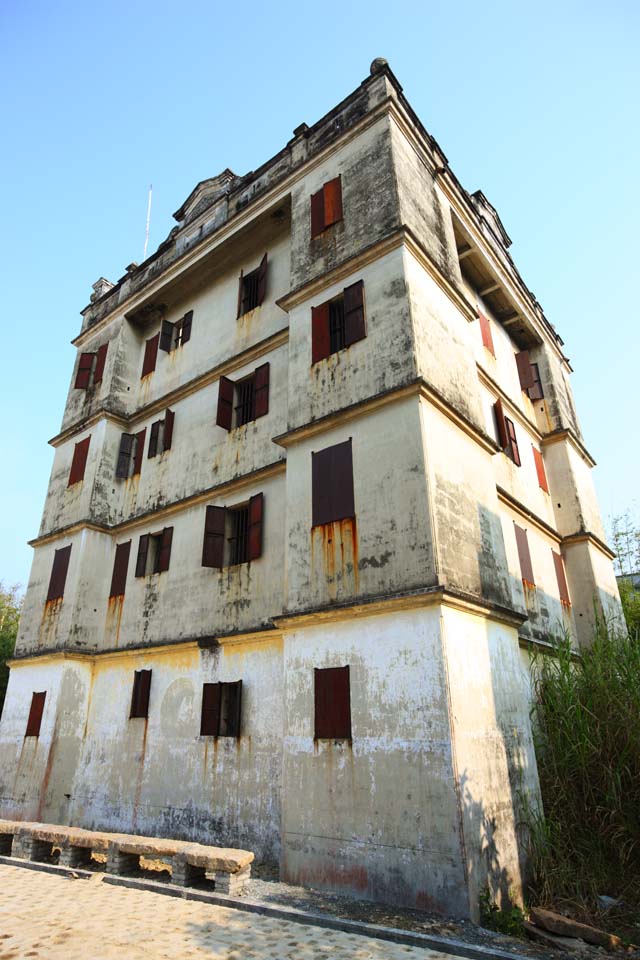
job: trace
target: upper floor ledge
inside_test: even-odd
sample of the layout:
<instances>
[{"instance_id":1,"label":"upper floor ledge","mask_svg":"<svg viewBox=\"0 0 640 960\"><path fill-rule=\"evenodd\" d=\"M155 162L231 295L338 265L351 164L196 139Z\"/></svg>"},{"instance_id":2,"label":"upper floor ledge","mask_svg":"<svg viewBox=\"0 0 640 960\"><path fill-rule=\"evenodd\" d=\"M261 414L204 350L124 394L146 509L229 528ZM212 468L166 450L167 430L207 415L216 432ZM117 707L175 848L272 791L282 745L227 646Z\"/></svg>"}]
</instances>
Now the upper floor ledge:
<instances>
[{"instance_id":1,"label":"upper floor ledge","mask_svg":"<svg viewBox=\"0 0 640 960\"><path fill-rule=\"evenodd\" d=\"M540 441L542 446L546 446L563 441L568 441L584 461L592 468L597 465L595 460L582 442L571 428L559 428L543 436Z\"/></svg>"}]
</instances>

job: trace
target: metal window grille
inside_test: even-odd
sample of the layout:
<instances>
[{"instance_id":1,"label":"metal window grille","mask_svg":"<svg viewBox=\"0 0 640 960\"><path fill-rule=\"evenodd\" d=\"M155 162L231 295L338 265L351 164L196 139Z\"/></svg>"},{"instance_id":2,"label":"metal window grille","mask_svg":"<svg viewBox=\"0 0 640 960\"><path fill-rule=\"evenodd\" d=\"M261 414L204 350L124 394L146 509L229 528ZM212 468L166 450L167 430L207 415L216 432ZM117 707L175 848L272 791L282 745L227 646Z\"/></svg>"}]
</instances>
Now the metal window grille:
<instances>
[{"instance_id":1,"label":"metal window grille","mask_svg":"<svg viewBox=\"0 0 640 960\"><path fill-rule=\"evenodd\" d=\"M235 407L236 417L236 425L239 426L247 423L255 419L255 378L252 376L236 384L236 393L237 403Z\"/></svg>"},{"instance_id":2,"label":"metal window grille","mask_svg":"<svg viewBox=\"0 0 640 960\"><path fill-rule=\"evenodd\" d=\"M230 554L229 561L229 565L236 565L248 561L248 540L249 518L249 507L245 507L229 511L231 527L231 535L229 539Z\"/></svg>"},{"instance_id":3,"label":"metal window grille","mask_svg":"<svg viewBox=\"0 0 640 960\"><path fill-rule=\"evenodd\" d=\"M258 306L259 300L259 270L255 270L243 277L242 314L246 313Z\"/></svg>"},{"instance_id":4,"label":"metal window grille","mask_svg":"<svg viewBox=\"0 0 640 960\"><path fill-rule=\"evenodd\" d=\"M343 349L345 345L345 329L344 300L342 298L329 303L329 323L330 345L330 352L333 353Z\"/></svg>"}]
</instances>

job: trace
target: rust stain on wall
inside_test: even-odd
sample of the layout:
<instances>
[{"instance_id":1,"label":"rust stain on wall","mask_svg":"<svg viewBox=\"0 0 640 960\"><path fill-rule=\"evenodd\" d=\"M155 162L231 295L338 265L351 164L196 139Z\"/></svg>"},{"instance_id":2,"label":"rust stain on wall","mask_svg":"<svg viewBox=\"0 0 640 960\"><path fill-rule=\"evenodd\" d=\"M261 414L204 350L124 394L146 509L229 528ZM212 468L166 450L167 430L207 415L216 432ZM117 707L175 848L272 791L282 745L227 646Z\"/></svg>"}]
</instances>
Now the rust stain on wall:
<instances>
[{"instance_id":1,"label":"rust stain on wall","mask_svg":"<svg viewBox=\"0 0 640 960\"><path fill-rule=\"evenodd\" d=\"M46 601L44 609L39 631L38 644L48 646L53 645L57 628L58 619L58 615L62 605L63 597Z\"/></svg>"},{"instance_id":2,"label":"rust stain on wall","mask_svg":"<svg viewBox=\"0 0 640 960\"><path fill-rule=\"evenodd\" d=\"M337 592L336 588L338 584L355 592L359 589L359 579L358 568L359 556L356 518L346 518L312 527L311 550L311 560L312 572L315 572L317 560L321 558L323 572L330 590L330 594L333 599Z\"/></svg>"},{"instance_id":3,"label":"rust stain on wall","mask_svg":"<svg viewBox=\"0 0 640 960\"><path fill-rule=\"evenodd\" d=\"M110 597L108 601L107 613L105 631L105 640L109 641L109 645L118 646L123 609L124 595Z\"/></svg>"},{"instance_id":4,"label":"rust stain on wall","mask_svg":"<svg viewBox=\"0 0 640 960\"><path fill-rule=\"evenodd\" d=\"M145 716L141 752L138 764L138 771L133 805L132 822L132 828L135 833L137 826L138 810L139 806L143 779L147 740L148 728L148 717Z\"/></svg>"}]
</instances>

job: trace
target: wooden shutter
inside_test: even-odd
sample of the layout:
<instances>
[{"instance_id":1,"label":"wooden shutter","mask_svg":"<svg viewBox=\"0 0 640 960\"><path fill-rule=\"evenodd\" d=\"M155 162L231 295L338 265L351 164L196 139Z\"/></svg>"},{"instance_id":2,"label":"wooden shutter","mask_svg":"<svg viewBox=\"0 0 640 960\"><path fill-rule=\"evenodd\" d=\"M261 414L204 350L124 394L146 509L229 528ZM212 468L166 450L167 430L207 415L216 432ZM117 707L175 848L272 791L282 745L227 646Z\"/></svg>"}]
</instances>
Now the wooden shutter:
<instances>
[{"instance_id":1,"label":"wooden shutter","mask_svg":"<svg viewBox=\"0 0 640 960\"><path fill-rule=\"evenodd\" d=\"M539 367L538 363L531 363L531 374L534 382L532 387L527 390L528 394L531 400L539 400L544 398L544 394L541 381Z\"/></svg>"},{"instance_id":2,"label":"wooden shutter","mask_svg":"<svg viewBox=\"0 0 640 960\"><path fill-rule=\"evenodd\" d=\"M95 356L94 352L81 353L74 386L76 388L83 389L87 389L90 383L91 373Z\"/></svg>"},{"instance_id":3,"label":"wooden shutter","mask_svg":"<svg viewBox=\"0 0 640 960\"><path fill-rule=\"evenodd\" d=\"M480 326L482 341L485 348L495 357L495 351L490 323L489 319L485 316L482 312L478 311L478 315Z\"/></svg>"},{"instance_id":4,"label":"wooden shutter","mask_svg":"<svg viewBox=\"0 0 640 960\"><path fill-rule=\"evenodd\" d=\"M570 598L566 578L563 558L561 554L551 549L559 592L560 599L563 605L567 606L571 606Z\"/></svg>"},{"instance_id":5,"label":"wooden shutter","mask_svg":"<svg viewBox=\"0 0 640 960\"><path fill-rule=\"evenodd\" d=\"M72 545L69 545L55 551L54 557L46 601L63 598Z\"/></svg>"},{"instance_id":6,"label":"wooden shutter","mask_svg":"<svg viewBox=\"0 0 640 960\"><path fill-rule=\"evenodd\" d=\"M263 508L264 498L262 492L251 497L249 503L249 540L248 559L253 560L259 558L262 553L263 527Z\"/></svg>"},{"instance_id":7,"label":"wooden shutter","mask_svg":"<svg viewBox=\"0 0 640 960\"><path fill-rule=\"evenodd\" d=\"M534 385L534 378L528 350L523 350L515 355L519 378L521 387L524 392Z\"/></svg>"},{"instance_id":8,"label":"wooden shutter","mask_svg":"<svg viewBox=\"0 0 640 960\"><path fill-rule=\"evenodd\" d=\"M225 508L216 506L207 506L206 510L202 561L202 565L207 567L222 568L224 563L224 551L225 519L226 513Z\"/></svg>"},{"instance_id":9,"label":"wooden shutter","mask_svg":"<svg viewBox=\"0 0 640 960\"><path fill-rule=\"evenodd\" d=\"M148 716L152 670L143 670L135 671L130 714L130 718L147 718Z\"/></svg>"},{"instance_id":10,"label":"wooden shutter","mask_svg":"<svg viewBox=\"0 0 640 960\"><path fill-rule=\"evenodd\" d=\"M146 534L140 536L138 550L136 565L135 575L137 578L146 576L147 555L149 547L150 535Z\"/></svg>"},{"instance_id":11,"label":"wooden shutter","mask_svg":"<svg viewBox=\"0 0 640 960\"><path fill-rule=\"evenodd\" d=\"M97 352L97 357L93 380L94 385L102 382L108 348L108 342L102 345L101 345Z\"/></svg>"},{"instance_id":12,"label":"wooden shutter","mask_svg":"<svg viewBox=\"0 0 640 960\"><path fill-rule=\"evenodd\" d=\"M242 680L225 684L228 696L227 711L228 724L227 735L230 736L240 737L241 729L241 712L242 690Z\"/></svg>"},{"instance_id":13,"label":"wooden shutter","mask_svg":"<svg viewBox=\"0 0 640 960\"><path fill-rule=\"evenodd\" d=\"M314 739L351 739L350 684L349 666L342 667L314 669L314 704L315 722Z\"/></svg>"},{"instance_id":14,"label":"wooden shutter","mask_svg":"<svg viewBox=\"0 0 640 960\"><path fill-rule=\"evenodd\" d=\"M128 478L130 473L130 468L132 452L135 438L134 435L123 433L121 437L120 447L116 469L116 477L121 478Z\"/></svg>"},{"instance_id":15,"label":"wooden shutter","mask_svg":"<svg viewBox=\"0 0 640 960\"><path fill-rule=\"evenodd\" d=\"M131 545L132 541L130 540L116 545L116 550L109 597L122 596L125 594L126 581Z\"/></svg>"},{"instance_id":16,"label":"wooden shutter","mask_svg":"<svg viewBox=\"0 0 640 960\"><path fill-rule=\"evenodd\" d=\"M269 409L270 365L268 362L256 368L254 376L255 404L255 419L267 414Z\"/></svg>"},{"instance_id":17,"label":"wooden shutter","mask_svg":"<svg viewBox=\"0 0 640 960\"><path fill-rule=\"evenodd\" d=\"M328 302L312 308L312 364L314 364L330 355L329 303Z\"/></svg>"},{"instance_id":18,"label":"wooden shutter","mask_svg":"<svg viewBox=\"0 0 640 960\"><path fill-rule=\"evenodd\" d=\"M46 691L44 692L33 692L32 698L25 736L29 736L38 737L40 732L42 719L46 696Z\"/></svg>"},{"instance_id":19,"label":"wooden shutter","mask_svg":"<svg viewBox=\"0 0 640 960\"><path fill-rule=\"evenodd\" d=\"M165 451L170 449L172 444L172 439L175 416L175 412L167 408L165 415L164 424L163 449Z\"/></svg>"},{"instance_id":20,"label":"wooden shutter","mask_svg":"<svg viewBox=\"0 0 640 960\"><path fill-rule=\"evenodd\" d=\"M226 377L220 377L217 410L216 423L225 429L230 431L232 427L233 412L234 382Z\"/></svg>"},{"instance_id":21,"label":"wooden shutter","mask_svg":"<svg viewBox=\"0 0 640 960\"><path fill-rule=\"evenodd\" d=\"M359 281L344 289L345 346L347 346L366 337L364 309L364 281Z\"/></svg>"},{"instance_id":22,"label":"wooden shutter","mask_svg":"<svg viewBox=\"0 0 640 960\"><path fill-rule=\"evenodd\" d=\"M133 476L139 475L141 473L141 469L143 457L146 432L146 427L144 429L135 434L135 451L133 471Z\"/></svg>"},{"instance_id":23,"label":"wooden shutter","mask_svg":"<svg viewBox=\"0 0 640 960\"><path fill-rule=\"evenodd\" d=\"M533 454L539 483L539 485L545 492L549 493L548 483L547 480L542 453L539 451L532 445Z\"/></svg>"},{"instance_id":24,"label":"wooden shutter","mask_svg":"<svg viewBox=\"0 0 640 960\"><path fill-rule=\"evenodd\" d=\"M311 237L312 239L319 235L323 232L325 227L324 216L324 189L320 189L319 191L311 195Z\"/></svg>"},{"instance_id":25,"label":"wooden shutter","mask_svg":"<svg viewBox=\"0 0 640 960\"><path fill-rule=\"evenodd\" d=\"M169 353L172 348L174 332L174 324L164 319L162 322L159 343L159 349Z\"/></svg>"},{"instance_id":26,"label":"wooden shutter","mask_svg":"<svg viewBox=\"0 0 640 960\"><path fill-rule=\"evenodd\" d=\"M497 427L498 441L501 448L504 449L509 445L509 439L507 431L507 427L503 410L503 405L501 400L497 399L493 407Z\"/></svg>"},{"instance_id":27,"label":"wooden shutter","mask_svg":"<svg viewBox=\"0 0 640 960\"><path fill-rule=\"evenodd\" d=\"M201 717L201 725L200 736L218 736L220 723L221 683L203 683L203 691Z\"/></svg>"},{"instance_id":28,"label":"wooden shutter","mask_svg":"<svg viewBox=\"0 0 640 960\"><path fill-rule=\"evenodd\" d=\"M169 570L173 531L173 527L167 527L163 529L158 562L158 572L165 572Z\"/></svg>"},{"instance_id":29,"label":"wooden shutter","mask_svg":"<svg viewBox=\"0 0 640 960\"><path fill-rule=\"evenodd\" d=\"M155 370L160 334L157 334L146 341L144 357L141 378L144 378Z\"/></svg>"},{"instance_id":30,"label":"wooden shutter","mask_svg":"<svg viewBox=\"0 0 640 960\"><path fill-rule=\"evenodd\" d=\"M237 311L237 318L241 317L243 310L243 298L244 286L243 281L244 277L242 269L239 278L238 294Z\"/></svg>"},{"instance_id":31,"label":"wooden shutter","mask_svg":"<svg viewBox=\"0 0 640 960\"><path fill-rule=\"evenodd\" d=\"M534 576L528 542L527 531L520 527L514 522L515 532L522 580L530 586L535 586Z\"/></svg>"},{"instance_id":32,"label":"wooden shutter","mask_svg":"<svg viewBox=\"0 0 640 960\"><path fill-rule=\"evenodd\" d=\"M343 219L341 180L341 175L325 184L323 188L324 200L324 226L325 228Z\"/></svg>"},{"instance_id":33,"label":"wooden shutter","mask_svg":"<svg viewBox=\"0 0 640 960\"><path fill-rule=\"evenodd\" d=\"M193 314L193 310L187 312L182 319L181 340L182 345L190 339L191 333Z\"/></svg>"},{"instance_id":34,"label":"wooden shutter","mask_svg":"<svg viewBox=\"0 0 640 960\"><path fill-rule=\"evenodd\" d=\"M157 453L158 440L161 423L161 421L157 421L152 423L150 431L150 439L148 449L148 458L154 458Z\"/></svg>"},{"instance_id":35,"label":"wooden shutter","mask_svg":"<svg viewBox=\"0 0 640 960\"><path fill-rule=\"evenodd\" d=\"M89 436L84 439L75 445L71 468L68 481L68 487L83 480L87 460L91 437Z\"/></svg>"},{"instance_id":36,"label":"wooden shutter","mask_svg":"<svg viewBox=\"0 0 640 960\"><path fill-rule=\"evenodd\" d=\"M355 516L352 455L351 439L344 442L312 454L312 525L315 526Z\"/></svg>"},{"instance_id":37,"label":"wooden shutter","mask_svg":"<svg viewBox=\"0 0 640 960\"><path fill-rule=\"evenodd\" d=\"M267 256L266 252L260 263L258 270L257 301L257 305L261 305L264 301L266 293L267 275Z\"/></svg>"},{"instance_id":38,"label":"wooden shutter","mask_svg":"<svg viewBox=\"0 0 640 960\"><path fill-rule=\"evenodd\" d=\"M514 422L509 418L505 417L504 421L507 429L508 441L506 452L517 466L521 466L521 462Z\"/></svg>"}]
</instances>

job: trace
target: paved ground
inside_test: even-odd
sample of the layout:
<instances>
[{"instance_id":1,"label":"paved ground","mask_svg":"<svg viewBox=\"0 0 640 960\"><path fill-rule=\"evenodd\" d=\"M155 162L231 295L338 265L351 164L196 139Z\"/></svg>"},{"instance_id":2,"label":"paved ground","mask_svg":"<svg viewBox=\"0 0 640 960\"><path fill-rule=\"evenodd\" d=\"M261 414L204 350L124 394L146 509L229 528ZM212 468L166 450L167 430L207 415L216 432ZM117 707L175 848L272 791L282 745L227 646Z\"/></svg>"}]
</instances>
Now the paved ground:
<instances>
[{"instance_id":1,"label":"paved ground","mask_svg":"<svg viewBox=\"0 0 640 960\"><path fill-rule=\"evenodd\" d=\"M104 884L100 873L89 880L67 878L0 864L0 960L22 960L27 957L45 960L149 960L164 958L187 960L312 960L325 957L335 960L444 960L447 954L264 917L235 910Z\"/></svg>"}]
</instances>

